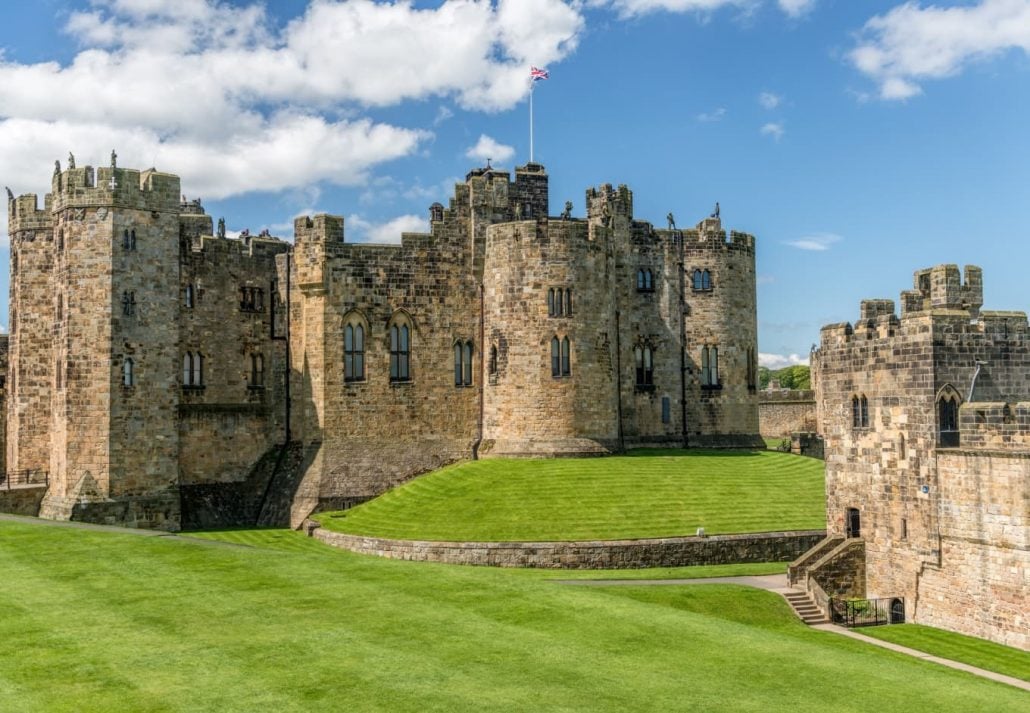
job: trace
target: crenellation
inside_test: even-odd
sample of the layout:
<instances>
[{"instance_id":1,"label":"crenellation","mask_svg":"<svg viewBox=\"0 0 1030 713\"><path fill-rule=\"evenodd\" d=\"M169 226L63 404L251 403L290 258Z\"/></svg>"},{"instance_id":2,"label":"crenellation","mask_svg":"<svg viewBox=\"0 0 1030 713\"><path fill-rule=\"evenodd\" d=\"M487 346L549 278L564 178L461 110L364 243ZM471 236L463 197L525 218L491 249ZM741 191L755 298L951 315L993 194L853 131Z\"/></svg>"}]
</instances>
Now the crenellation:
<instances>
[{"instance_id":1,"label":"crenellation","mask_svg":"<svg viewBox=\"0 0 1030 713\"><path fill-rule=\"evenodd\" d=\"M276 496L290 501L295 525L317 508L351 505L441 465L473 457L603 454L635 446L758 445L754 237L705 221L706 231L656 230L651 222L634 220L630 188L605 185L587 192L587 218L549 217L548 175L541 164L518 166L512 173L487 167L472 170L447 204L430 205L430 232L401 234L399 245L346 243L344 217L324 214L296 219L293 245L266 233L227 238L197 200L183 197L176 175L115 167L58 169L43 211L33 195L16 199L12 211L12 288L8 467L46 469L52 479L41 509L44 516L176 529L214 487L237 493L266 471L287 443L303 455L298 484Z\"/></svg>"},{"instance_id":2,"label":"crenellation","mask_svg":"<svg viewBox=\"0 0 1030 713\"><path fill-rule=\"evenodd\" d=\"M863 538L865 552L864 583L869 597L904 598L907 619L1028 648L1024 615L1010 604L1023 591L1030 563L1025 546L1012 544L1027 538L1030 503L1030 443L1026 402L1030 394L1030 344L1023 312L982 312L982 273L976 266L966 266L964 283L956 265L942 265L915 272L915 289L901 293L902 317L896 318L891 300L864 300L858 323L825 325L812 364L820 430L826 442L828 536Z\"/></svg>"}]
</instances>

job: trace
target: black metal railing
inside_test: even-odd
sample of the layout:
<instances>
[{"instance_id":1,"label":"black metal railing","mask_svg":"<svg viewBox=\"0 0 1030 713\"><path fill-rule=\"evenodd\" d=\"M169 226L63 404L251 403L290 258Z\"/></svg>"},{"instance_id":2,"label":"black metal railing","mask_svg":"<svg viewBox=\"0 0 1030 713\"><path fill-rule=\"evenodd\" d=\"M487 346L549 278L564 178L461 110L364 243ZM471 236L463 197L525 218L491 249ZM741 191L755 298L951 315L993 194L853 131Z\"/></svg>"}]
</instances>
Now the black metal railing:
<instances>
[{"instance_id":1,"label":"black metal railing","mask_svg":"<svg viewBox=\"0 0 1030 713\"><path fill-rule=\"evenodd\" d=\"M16 488L39 487L47 487L49 483L49 473L40 469L27 469L25 470L8 471L5 473L0 473L0 490L10 490Z\"/></svg>"},{"instance_id":2,"label":"black metal railing","mask_svg":"<svg viewBox=\"0 0 1030 713\"><path fill-rule=\"evenodd\" d=\"M905 617L905 607L903 598L878 599L846 599L830 598L829 606L832 623L837 624L850 628L891 624L904 623Z\"/></svg>"}]
</instances>

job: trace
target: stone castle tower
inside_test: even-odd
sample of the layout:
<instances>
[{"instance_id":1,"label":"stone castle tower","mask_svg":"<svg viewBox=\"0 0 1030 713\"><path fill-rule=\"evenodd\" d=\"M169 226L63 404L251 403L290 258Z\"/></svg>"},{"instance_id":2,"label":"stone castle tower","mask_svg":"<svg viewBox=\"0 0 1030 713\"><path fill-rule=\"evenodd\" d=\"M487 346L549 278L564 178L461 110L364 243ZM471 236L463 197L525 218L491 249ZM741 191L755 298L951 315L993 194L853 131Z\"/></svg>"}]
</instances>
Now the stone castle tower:
<instances>
[{"instance_id":1,"label":"stone castle tower","mask_svg":"<svg viewBox=\"0 0 1030 713\"><path fill-rule=\"evenodd\" d=\"M347 243L343 217L322 215L296 220L294 245L267 235L228 240L196 201L182 200L177 176L118 168L57 170L42 210L32 194L11 202L12 267L7 469L46 472L50 482L40 510L46 516L172 528L222 519L247 521L236 506L266 515L285 506L294 524L317 508L345 506L374 496L414 475L463 458L599 454L640 446L743 446L758 445L754 237L724 232L716 216L689 230L660 230L633 217L633 195L626 186L589 189L585 219L549 216L548 178L543 165L527 164L510 173L488 167L470 172L446 207L434 203L429 234L403 234L400 246Z\"/></svg>"},{"instance_id":2,"label":"stone castle tower","mask_svg":"<svg viewBox=\"0 0 1030 713\"><path fill-rule=\"evenodd\" d=\"M902 292L900 317L892 299L863 300L858 321L823 326L820 347L813 352L812 371L826 454L827 540L792 566L791 576L825 601L826 596L883 598L893 604L892 616L1027 648L1026 587L1030 569L1030 333L1025 312L983 311L983 280L980 268L966 265L963 276L957 265L941 265L915 272L913 289Z\"/></svg>"}]
</instances>

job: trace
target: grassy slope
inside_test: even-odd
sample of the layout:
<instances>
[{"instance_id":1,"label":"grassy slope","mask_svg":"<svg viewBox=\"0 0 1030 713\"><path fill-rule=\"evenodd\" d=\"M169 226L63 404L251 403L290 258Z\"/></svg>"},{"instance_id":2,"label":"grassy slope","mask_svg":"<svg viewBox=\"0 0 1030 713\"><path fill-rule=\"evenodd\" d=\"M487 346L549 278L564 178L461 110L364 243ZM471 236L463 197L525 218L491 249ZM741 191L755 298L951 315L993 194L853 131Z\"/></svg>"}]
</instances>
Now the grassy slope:
<instances>
[{"instance_id":1,"label":"grassy slope","mask_svg":"<svg viewBox=\"0 0 1030 713\"><path fill-rule=\"evenodd\" d=\"M332 550L283 532L247 535L250 546L142 537L0 522L0 711L302 711L627 710L784 711L916 711L1025 710L1026 693L830 634L810 630L792 618L784 602L773 594L731 587L595 588L567 587L495 570L388 561Z\"/></svg>"},{"instance_id":2,"label":"grassy slope","mask_svg":"<svg viewBox=\"0 0 1030 713\"><path fill-rule=\"evenodd\" d=\"M464 540L486 541L639 538L693 534L702 525L709 534L823 528L825 523L823 462L775 452L642 451L628 455L604 458L540 460L489 460L463 463L422 476L370 502L343 513L324 513L318 518L325 528L343 532L410 539Z\"/></svg>"},{"instance_id":3,"label":"grassy slope","mask_svg":"<svg viewBox=\"0 0 1030 713\"><path fill-rule=\"evenodd\" d=\"M1030 653L984 640L921 625L907 624L903 625L862 629L861 633L941 657L950 659L1024 680L1030 682Z\"/></svg>"}]
</instances>

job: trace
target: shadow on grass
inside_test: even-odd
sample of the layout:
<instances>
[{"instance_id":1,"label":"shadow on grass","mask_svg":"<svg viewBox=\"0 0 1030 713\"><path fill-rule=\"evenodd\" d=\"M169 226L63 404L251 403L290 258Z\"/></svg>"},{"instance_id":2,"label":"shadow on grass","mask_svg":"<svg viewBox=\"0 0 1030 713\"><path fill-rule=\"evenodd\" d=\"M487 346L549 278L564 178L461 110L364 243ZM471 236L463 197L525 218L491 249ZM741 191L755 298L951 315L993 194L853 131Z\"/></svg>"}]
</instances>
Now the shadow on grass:
<instances>
[{"instance_id":1,"label":"shadow on grass","mask_svg":"<svg viewBox=\"0 0 1030 713\"><path fill-rule=\"evenodd\" d=\"M711 456L734 457L761 457L766 451L755 449L652 449L643 448L627 450L622 456L627 457L685 457L702 456L707 457Z\"/></svg>"}]
</instances>

